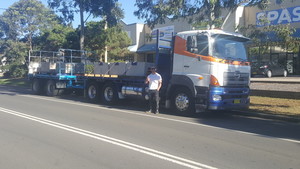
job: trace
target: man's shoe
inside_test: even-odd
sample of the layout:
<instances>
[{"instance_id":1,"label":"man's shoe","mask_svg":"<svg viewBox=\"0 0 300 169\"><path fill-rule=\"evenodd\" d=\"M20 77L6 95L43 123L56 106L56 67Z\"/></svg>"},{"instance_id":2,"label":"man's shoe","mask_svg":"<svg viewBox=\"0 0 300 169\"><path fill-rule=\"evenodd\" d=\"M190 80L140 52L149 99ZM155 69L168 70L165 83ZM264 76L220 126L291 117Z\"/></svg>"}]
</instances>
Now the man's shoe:
<instances>
[{"instance_id":1,"label":"man's shoe","mask_svg":"<svg viewBox=\"0 0 300 169\"><path fill-rule=\"evenodd\" d=\"M145 113L151 113L151 110L147 110L149 111L145 111Z\"/></svg>"},{"instance_id":2,"label":"man's shoe","mask_svg":"<svg viewBox=\"0 0 300 169\"><path fill-rule=\"evenodd\" d=\"M159 114L159 111L157 111L153 114Z\"/></svg>"}]
</instances>

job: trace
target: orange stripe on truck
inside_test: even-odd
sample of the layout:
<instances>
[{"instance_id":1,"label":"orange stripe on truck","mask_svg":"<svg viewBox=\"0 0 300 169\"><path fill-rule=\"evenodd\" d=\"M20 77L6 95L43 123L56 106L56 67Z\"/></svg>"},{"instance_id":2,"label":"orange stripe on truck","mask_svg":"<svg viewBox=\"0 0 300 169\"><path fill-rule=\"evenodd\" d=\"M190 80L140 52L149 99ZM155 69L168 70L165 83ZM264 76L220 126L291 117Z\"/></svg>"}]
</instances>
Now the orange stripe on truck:
<instances>
[{"instance_id":1,"label":"orange stripe on truck","mask_svg":"<svg viewBox=\"0 0 300 169\"><path fill-rule=\"evenodd\" d=\"M196 58L201 57L202 60L213 62L221 63L225 64L236 65L249 66L250 64L250 62L234 61L227 60L225 59L221 59L215 58L211 56L208 56L200 55L186 51L186 45L187 41L184 39L178 36L175 37L175 42L174 53L181 55L188 56L188 57L192 57Z\"/></svg>"}]
</instances>

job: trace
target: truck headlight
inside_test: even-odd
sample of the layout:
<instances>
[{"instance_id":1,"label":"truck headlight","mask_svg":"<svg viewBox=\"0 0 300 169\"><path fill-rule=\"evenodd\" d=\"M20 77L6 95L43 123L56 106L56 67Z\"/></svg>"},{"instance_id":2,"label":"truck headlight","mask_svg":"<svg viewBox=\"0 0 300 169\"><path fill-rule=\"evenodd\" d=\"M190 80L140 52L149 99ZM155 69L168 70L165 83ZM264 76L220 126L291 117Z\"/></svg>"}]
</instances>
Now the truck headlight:
<instances>
[{"instance_id":1,"label":"truck headlight","mask_svg":"<svg viewBox=\"0 0 300 169\"><path fill-rule=\"evenodd\" d=\"M221 101L222 99L223 98L219 95L216 95L216 94L212 96L213 101Z\"/></svg>"}]
</instances>

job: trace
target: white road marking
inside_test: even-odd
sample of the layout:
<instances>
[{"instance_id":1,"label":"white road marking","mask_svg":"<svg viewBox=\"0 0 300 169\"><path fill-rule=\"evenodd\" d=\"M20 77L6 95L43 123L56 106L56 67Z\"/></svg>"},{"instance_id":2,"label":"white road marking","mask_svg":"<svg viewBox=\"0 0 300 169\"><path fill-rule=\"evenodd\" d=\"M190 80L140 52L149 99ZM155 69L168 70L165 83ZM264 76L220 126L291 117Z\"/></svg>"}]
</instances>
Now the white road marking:
<instances>
[{"instance_id":1,"label":"white road marking","mask_svg":"<svg viewBox=\"0 0 300 169\"><path fill-rule=\"evenodd\" d=\"M163 152L142 146L132 143L128 142L118 139L103 135L89 131L74 127L60 123L41 118L22 113L0 107L0 111L4 112L5 113L23 118L30 120L50 126L71 132L88 137L112 144L132 150L145 154L158 158L178 164L189 168L198 169L203 169L201 168L210 169L217 169L217 168L197 162L183 158Z\"/></svg>"},{"instance_id":2,"label":"white road marking","mask_svg":"<svg viewBox=\"0 0 300 169\"><path fill-rule=\"evenodd\" d=\"M78 105L88 107L99 109L111 110L124 113L137 115L141 116L145 116L164 120L178 122L193 125L199 126L216 129L224 130L238 133L255 136L262 137L260 136L265 137L277 139L284 141L296 143L299 143L300 145L300 140L289 139L276 137L264 135L262 135L254 133L241 131L229 129L224 129L224 128L207 125L198 123L181 120L175 119L159 116L155 116L147 114L141 114L140 112L136 112L124 110L117 109L115 108L99 107L99 105L93 105L86 103L80 103L76 102L64 101L52 98L40 96L26 95L18 95L20 96L33 98L45 100L54 102L63 103L74 105Z\"/></svg>"}]
</instances>

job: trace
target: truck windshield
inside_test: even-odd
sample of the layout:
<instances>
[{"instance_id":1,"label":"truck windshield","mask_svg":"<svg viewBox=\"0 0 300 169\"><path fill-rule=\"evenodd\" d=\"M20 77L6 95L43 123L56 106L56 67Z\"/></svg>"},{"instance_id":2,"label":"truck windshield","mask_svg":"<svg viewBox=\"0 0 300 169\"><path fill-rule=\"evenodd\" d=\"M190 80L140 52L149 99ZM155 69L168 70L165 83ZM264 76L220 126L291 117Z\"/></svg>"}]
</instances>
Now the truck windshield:
<instances>
[{"instance_id":1,"label":"truck windshield","mask_svg":"<svg viewBox=\"0 0 300 169\"><path fill-rule=\"evenodd\" d=\"M247 61L247 54L245 46L245 42L249 40L245 38L236 37L236 36L223 35L217 34L219 35L213 35L212 38L212 55L217 58L232 60L241 61Z\"/></svg>"}]
</instances>

